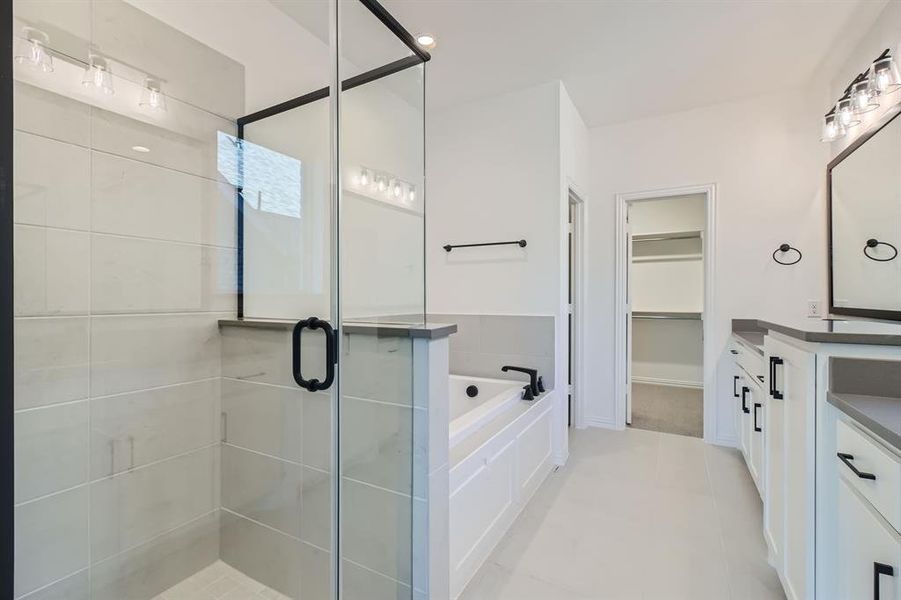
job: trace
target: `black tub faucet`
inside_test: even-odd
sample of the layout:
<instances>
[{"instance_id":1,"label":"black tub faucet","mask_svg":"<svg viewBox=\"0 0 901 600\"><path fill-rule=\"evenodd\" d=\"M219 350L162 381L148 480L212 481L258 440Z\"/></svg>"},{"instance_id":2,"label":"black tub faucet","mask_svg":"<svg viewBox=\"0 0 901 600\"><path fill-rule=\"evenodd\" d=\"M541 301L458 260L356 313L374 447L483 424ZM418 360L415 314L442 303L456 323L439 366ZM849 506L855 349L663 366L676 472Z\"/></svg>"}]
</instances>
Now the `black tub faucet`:
<instances>
[{"instance_id":1,"label":"black tub faucet","mask_svg":"<svg viewBox=\"0 0 901 600\"><path fill-rule=\"evenodd\" d=\"M523 373L529 375L530 380L529 387L532 393L532 395L537 397L540 393L538 382L538 373L537 369L533 369L508 365L501 368L502 372L514 371Z\"/></svg>"}]
</instances>

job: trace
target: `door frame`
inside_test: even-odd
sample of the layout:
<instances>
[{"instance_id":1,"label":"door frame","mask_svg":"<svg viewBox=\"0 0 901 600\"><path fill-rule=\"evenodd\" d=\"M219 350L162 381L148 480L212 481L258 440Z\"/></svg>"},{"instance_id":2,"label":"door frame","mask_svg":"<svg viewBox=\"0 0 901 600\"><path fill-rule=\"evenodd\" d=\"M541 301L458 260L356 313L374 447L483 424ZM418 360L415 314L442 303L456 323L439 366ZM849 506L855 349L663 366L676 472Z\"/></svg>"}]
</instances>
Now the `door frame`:
<instances>
[{"instance_id":1,"label":"door frame","mask_svg":"<svg viewBox=\"0 0 901 600\"><path fill-rule=\"evenodd\" d=\"M585 398L582 392L584 388L584 319L586 303L586 235L586 220L587 214L585 198L580 191L571 184L567 186L567 214L565 235L569 236L569 213L573 211L572 230L572 265L568 253L566 262L567 300L565 307L568 311L570 286L572 286L572 330L567 336L567 347L568 357L572 364L568 364L571 374L571 398L572 420L571 427L581 429L587 426L586 419ZM564 316L569 316L565 311Z\"/></svg>"},{"instance_id":2,"label":"door frame","mask_svg":"<svg viewBox=\"0 0 901 600\"><path fill-rule=\"evenodd\" d=\"M634 202L697 194L705 194L705 229L702 236L703 243L704 303L702 314L703 364L703 440L711 444L717 439L716 430L716 355L714 347L715 300L716 198L716 183L711 183L616 194L615 297L615 382L614 386L615 404L615 428L621 430L626 428L628 382L626 381L630 359L627 349L631 341L631 328L627 326L626 313L626 284L628 272L627 225L626 221L628 206Z\"/></svg>"}]
</instances>

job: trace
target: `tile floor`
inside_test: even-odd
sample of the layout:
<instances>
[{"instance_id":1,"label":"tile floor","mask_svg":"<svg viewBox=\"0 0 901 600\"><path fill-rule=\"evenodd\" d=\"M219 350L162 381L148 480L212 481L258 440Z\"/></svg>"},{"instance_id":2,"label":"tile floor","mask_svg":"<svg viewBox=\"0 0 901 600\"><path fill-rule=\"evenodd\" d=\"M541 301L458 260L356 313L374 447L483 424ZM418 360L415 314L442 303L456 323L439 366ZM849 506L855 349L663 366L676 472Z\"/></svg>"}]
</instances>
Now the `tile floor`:
<instances>
[{"instance_id":1,"label":"tile floor","mask_svg":"<svg viewBox=\"0 0 901 600\"><path fill-rule=\"evenodd\" d=\"M156 597L152 600L289 600L289 597L271 589L251 578L222 561L217 561L211 565L189 577Z\"/></svg>"},{"instance_id":2,"label":"tile floor","mask_svg":"<svg viewBox=\"0 0 901 600\"><path fill-rule=\"evenodd\" d=\"M766 545L762 536L762 504L738 451L706 445L700 439L633 429L622 432L596 430L572 431L569 463L550 476L465 591L460 600L726 600L758 600L785 599L775 572L766 562Z\"/></svg>"},{"instance_id":3,"label":"tile floor","mask_svg":"<svg viewBox=\"0 0 901 600\"><path fill-rule=\"evenodd\" d=\"M698 437L703 437L703 390L690 388L639 383L632 383L632 421L631 426L635 428Z\"/></svg>"}]
</instances>

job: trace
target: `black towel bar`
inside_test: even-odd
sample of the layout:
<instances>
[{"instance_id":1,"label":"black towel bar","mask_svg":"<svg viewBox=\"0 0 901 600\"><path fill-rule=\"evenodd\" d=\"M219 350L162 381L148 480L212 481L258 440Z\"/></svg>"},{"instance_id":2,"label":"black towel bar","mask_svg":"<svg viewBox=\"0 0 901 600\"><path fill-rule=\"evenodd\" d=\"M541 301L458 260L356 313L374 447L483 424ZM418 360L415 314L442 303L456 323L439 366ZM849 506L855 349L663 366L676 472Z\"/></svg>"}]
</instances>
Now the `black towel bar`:
<instances>
[{"instance_id":1,"label":"black towel bar","mask_svg":"<svg viewBox=\"0 0 901 600\"><path fill-rule=\"evenodd\" d=\"M522 240L499 242L473 243L474 244L460 244L454 245L448 244L443 247L445 251L450 252L455 248L463 248L487 246L512 245L517 245L521 247L526 247L527 243L525 239L520 239Z\"/></svg>"}]
</instances>

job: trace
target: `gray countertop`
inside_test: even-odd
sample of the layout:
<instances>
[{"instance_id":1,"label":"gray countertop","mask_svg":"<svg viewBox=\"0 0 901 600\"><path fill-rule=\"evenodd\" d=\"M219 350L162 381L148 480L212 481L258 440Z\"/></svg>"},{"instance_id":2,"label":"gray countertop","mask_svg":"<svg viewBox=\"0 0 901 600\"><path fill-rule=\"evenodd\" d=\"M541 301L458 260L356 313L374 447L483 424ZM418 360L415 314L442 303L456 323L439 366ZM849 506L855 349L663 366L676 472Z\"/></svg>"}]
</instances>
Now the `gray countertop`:
<instances>
[{"instance_id":1,"label":"gray countertop","mask_svg":"<svg viewBox=\"0 0 901 600\"><path fill-rule=\"evenodd\" d=\"M457 331L457 324L436 323L418 324L350 322L344 322L343 331L347 333L375 335L382 337L402 337L436 339L449 336ZM219 327L246 327L268 329L292 330L297 322L292 320L268 319L219 319Z\"/></svg>"},{"instance_id":2,"label":"gray countertop","mask_svg":"<svg viewBox=\"0 0 901 600\"><path fill-rule=\"evenodd\" d=\"M861 395L828 391L827 396L827 401L852 418L897 449L901 451L901 398L893 397Z\"/></svg>"},{"instance_id":3,"label":"gray countertop","mask_svg":"<svg viewBox=\"0 0 901 600\"><path fill-rule=\"evenodd\" d=\"M792 322L775 322L758 319L733 319L732 324L733 333L761 332L772 331L807 342L901 346L901 323L878 321L833 318L831 319L814 319Z\"/></svg>"}]
</instances>

